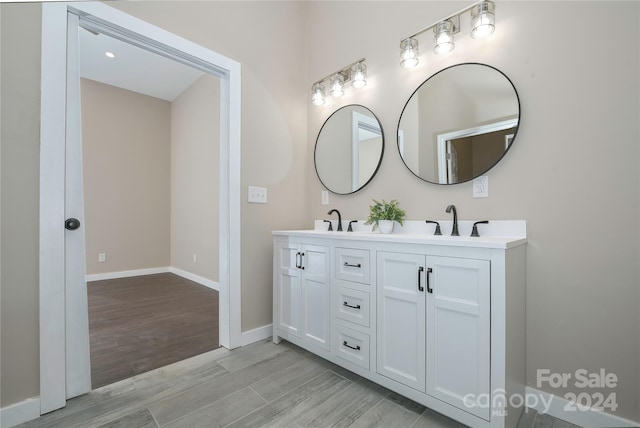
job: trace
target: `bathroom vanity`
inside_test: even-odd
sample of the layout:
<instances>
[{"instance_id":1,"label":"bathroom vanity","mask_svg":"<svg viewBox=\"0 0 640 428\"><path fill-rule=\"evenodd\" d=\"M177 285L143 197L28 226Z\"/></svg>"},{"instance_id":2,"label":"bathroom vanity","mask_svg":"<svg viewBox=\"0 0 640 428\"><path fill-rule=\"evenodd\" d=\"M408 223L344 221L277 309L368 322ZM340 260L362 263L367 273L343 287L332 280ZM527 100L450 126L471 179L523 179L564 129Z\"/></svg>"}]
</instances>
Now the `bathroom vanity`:
<instances>
[{"instance_id":1,"label":"bathroom vanity","mask_svg":"<svg viewBox=\"0 0 640 428\"><path fill-rule=\"evenodd\" d=\"M484 229L481 237L470 237L471 222L460 222L460 237L433 236L422 222L406 222L398 233L384 234L369 231L327 232L321 221L316 221L315 230L273 231L274 242L273 342L284 339L447 416L473 427L515 427L521 410L525 381L525 286L526 222L492 222ZM443 221L443 233L450 229Z\"/></svg>"}]
</instances>

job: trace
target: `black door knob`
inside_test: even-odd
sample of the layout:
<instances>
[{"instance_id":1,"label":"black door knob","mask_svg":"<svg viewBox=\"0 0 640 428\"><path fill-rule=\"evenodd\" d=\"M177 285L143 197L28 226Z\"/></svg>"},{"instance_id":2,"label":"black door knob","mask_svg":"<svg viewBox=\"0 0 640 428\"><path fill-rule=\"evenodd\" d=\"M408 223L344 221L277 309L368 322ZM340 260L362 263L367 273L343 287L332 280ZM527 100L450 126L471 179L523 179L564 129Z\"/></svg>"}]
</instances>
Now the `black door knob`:
<instances>
[{"instance_id":1,"label":"black door knob","mask_svg":"<svg viewBox=\"0 0 640 428\"><path fill-rule=\"evenodd\" d=\"M80 226L80 222L78 219L74 218L70 218L65 221L65 228L68 230L75 230L79 228Z\"/></svg>"}]
</instances>

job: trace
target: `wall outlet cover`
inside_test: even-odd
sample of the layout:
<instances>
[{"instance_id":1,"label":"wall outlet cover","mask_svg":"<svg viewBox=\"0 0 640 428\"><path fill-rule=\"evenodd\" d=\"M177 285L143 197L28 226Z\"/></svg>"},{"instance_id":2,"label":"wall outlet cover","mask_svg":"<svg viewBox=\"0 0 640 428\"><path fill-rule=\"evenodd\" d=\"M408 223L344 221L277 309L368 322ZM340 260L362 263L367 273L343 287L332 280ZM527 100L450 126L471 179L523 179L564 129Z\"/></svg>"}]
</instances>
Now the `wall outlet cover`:
<instances>
[{"instance_id":1,"label":"wall outlet cover","mask_svg":"<svg viewBox=\"0 0 640 428\"><path fill-rule=\"evenodd\" d=\"M473 198L484 198L488 197L488 176L479 176L473 180Z\"/></svg>"},{"instance_id":2,"label":"wall outlet cover","mask_svg":"<svg viewBox=\"0 0 640 428\"><path fill-rule=\"evenodd\" d=\"M324 190L325 191L321 191L321 197L322 205L328 205L329 203L329 196L328 191Z\"/></svg>"}]
</instances>

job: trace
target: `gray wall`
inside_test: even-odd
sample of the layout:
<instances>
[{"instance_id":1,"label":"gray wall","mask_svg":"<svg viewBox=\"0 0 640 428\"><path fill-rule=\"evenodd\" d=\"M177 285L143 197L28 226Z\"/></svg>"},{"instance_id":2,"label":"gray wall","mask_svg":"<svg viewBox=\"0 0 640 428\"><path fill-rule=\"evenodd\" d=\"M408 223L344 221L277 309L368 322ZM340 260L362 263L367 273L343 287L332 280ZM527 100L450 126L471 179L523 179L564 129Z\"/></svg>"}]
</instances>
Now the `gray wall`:
<instances>
[{"instance_id":1,"label":"gray wall","mask_svg":"<svg viewBox=\"0 0 640 428\"><path fill-rule=\"evenodd\" d=\"M1 206L1 286L0 330L1 334L0 377L0 407L39 395L38 281L39 179L40 55L41 13L39 4L1 4L1 11L1 97Z\"/></svg>"},{"instance_id":2,"label":"gray wall","mask_svg":"<svg viewBox=\"0 0 640 428\"><path fill-rule=\"evenodd\" d=\"M86 79L81 79L82 100L83 158L85 229L87 264L87 274L94 274L170 266L171 169L171 102ZM98 262L98 253L106 253L106 262Z\"/></svg>"},{"instance_id":3,"label":"gray wall","mask_svg":"<svg viewBox=\"0 0 640 428\"><path fill-rule=\"evenodd\" d=\"M528 221L526 330L527 336L527 384L536 388L536 369L573 373L580 367L597 373L601 367L618 375L617 397L618 415L640 422L640 348L639 249L640 238L639 21L639 2L587 1L501 1L496 3L497 30L488 40L472 40L464 28L456 37L456 48L451 55L439 57L432 53L432 34L419 35L421 65L410 71L399 67L399 40L463 8L467 3L431 2L310 2L308 84L361 57L366 57L370 83L361 91L350 90L341 101L319 108L308 104L309 145L330 113L346 103L366 104L379 118L385 131L385 154L379 173L365 189L352 196L330 196L330 208L339 208L344 218L366 218L371 198L398 199L409 220L449 219L444 207L454 203L462 220L523 219ZM395 131L403 105L420 83L440 69L462 62L480 62L495 66L511 78L521 98L522 122L513 147L501 162L489 172L489 199L472 199L472 182L449 186L434 185L418 180L404 166L397 152ZM309 215L305 227L311 227L314 218L326 218L327 206L320 206L320 186L308 157L307 170ZM540 389L562 396L566 391L544 385ZM572 387L575 392L594 392Z\"/></svg>"},{"instance_id":4,"label":"gray wall","mask_svg":"<svg viewBox=\"0 0 640 428\"><path fill-rule=\"evenodd\" d=\"M219 102L220 83L217 77L206 75L199 79L171 103L171 266L218 282L219 247L219 134ZM197 254L196 263L193 262L193 254Z\"/></svg>"}]
</instances>

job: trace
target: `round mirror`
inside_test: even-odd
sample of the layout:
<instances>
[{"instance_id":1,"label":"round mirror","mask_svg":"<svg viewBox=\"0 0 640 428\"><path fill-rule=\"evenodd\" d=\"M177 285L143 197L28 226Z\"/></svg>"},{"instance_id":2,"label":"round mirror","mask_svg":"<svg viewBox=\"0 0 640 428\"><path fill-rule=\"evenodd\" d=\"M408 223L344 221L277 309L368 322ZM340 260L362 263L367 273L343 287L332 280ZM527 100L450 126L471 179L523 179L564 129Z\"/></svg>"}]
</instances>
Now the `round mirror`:
<instances>
[{"instance_id":1,"label":"round mirror","mask_svg":"<svg viewBox=\"0 0 640 428\"><path fill-rule=\"evenodd\" d=\"M519 97L512 83L502 72L491 66L475 63L465 63L443 69L429 78L412 94L402 112L398 126L398 147L402 160L410 171L423 180L438 184L454 184L469 181L487 172L502 158L512 145L517 133L520 115Z\"/></svg>"},{"instance_id":2,"label":"round mirror","mask_svg":"<svg viewBox=\"0 0 640 428\"><path fill-rule=\"evenodd\" d=\"M356 192L368 184L376 173L382 160L384 148L384 138L381 124L373 113L365 107L358 105L347 105L337 110L325 121L318 135L315 148L314 159L317 174L322 184L330 191L337 194L348 194Z\"/></svg>"}]
</instances>

